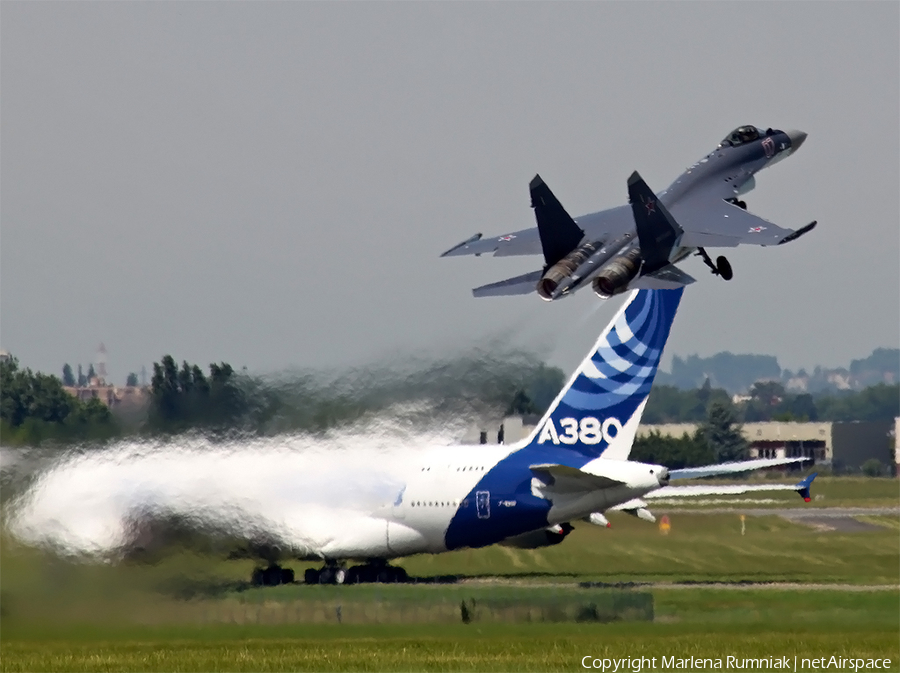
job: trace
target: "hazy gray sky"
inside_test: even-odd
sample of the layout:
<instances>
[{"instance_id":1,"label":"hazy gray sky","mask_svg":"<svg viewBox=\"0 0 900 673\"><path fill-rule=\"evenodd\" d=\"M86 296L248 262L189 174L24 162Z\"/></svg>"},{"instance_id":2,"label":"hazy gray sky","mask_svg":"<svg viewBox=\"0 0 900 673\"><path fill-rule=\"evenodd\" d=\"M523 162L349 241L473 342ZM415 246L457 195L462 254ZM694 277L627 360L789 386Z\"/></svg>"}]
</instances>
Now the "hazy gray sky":
<instances>
[{"instance_id":1,"label":"hazy gray sky","mask_svg":"<svg viewBox=\"0 0 900 673\"><path fill-rule=\"evenodd\" d=\"M746 198L752 211L785 227L820 221L817 230L788 246L731 251L735 277L729 284L711 276L697 258L681 266L700 281L687 289L666 357L725 350L775 354L783 366L839 365L900 341L900 38L900 6L897 2L689 3L28 3L7 1L0 6L0 219L0 345L34 368L57 373L64 362L88 363L103 340L115 382L166 353L194 362L226 361L258 371L350 363L411 351L444 353L505 338L567 368L578 361L616 308L587 292L547 305L536 296L474 300L470 288L540 267L539 257L438 259L440 252L477 231L492 234L531 226L527 182L539 171L573 215L625 203L627 176L636 168L658 192L739 124L802 129L810 135L798 154L758 175L758 188Z\"/></svg>"}]
</instances>

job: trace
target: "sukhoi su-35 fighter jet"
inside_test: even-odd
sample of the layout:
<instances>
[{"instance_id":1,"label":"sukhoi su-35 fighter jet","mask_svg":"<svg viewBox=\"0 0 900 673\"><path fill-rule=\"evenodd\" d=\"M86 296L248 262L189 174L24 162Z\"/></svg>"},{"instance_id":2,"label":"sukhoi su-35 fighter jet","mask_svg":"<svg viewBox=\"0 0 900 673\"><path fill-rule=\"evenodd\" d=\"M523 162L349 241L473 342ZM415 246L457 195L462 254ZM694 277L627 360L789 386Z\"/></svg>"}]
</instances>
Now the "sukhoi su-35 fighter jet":
<instances>
[{"instance_id":1,"label":"sukhoi su-35 fighter jet","mask_svg":"<svg viewBox=\"0 0 900 673\"><path fill-rule=\"evenodd\" d=\"M741 244L778 245L794 240L816 227L814 221L796 230L783 228L748 212L741 196L755 187L755 173L795 153L808 135L801 131L760 130L753 126L741 126L728 135L714 150L686 170L667 190L655 195L636 171L627 180L629 204L575 218L571 217L538 174L530 183L531 199L538 227L486 238L479 233L445 252L442 257L491 253L497 256L544 254L545 266L540 270L473 289L475 297L527 294L534 291L547 302L570 295L576 290L589 284L603 300L633 288L672 289L695 281L675 265L695 252L714 273L729 281L734 273L724 255L713 261L706 251L707 247L734 247Z\"/></svg>"}]
</instances>

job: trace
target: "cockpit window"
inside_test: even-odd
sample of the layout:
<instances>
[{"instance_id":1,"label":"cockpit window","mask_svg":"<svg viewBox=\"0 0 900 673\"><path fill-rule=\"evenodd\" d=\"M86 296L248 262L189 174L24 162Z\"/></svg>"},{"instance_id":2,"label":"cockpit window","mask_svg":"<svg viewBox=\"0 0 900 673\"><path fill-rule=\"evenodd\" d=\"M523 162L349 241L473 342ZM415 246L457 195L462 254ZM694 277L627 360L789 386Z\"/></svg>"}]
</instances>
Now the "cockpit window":
<instances>
[{"instance_id":1,"label":"cockpit window","mask_svg":"<svg viewBox=\"0 0 900 673\"><path fill-rule=\"evenodd\" d=\"M755 126L749 125L745 125L737 128L722 141L721 145L738 146L751 141L757 140L760 136L759 130Z\"/></svg>"}]
</instances>

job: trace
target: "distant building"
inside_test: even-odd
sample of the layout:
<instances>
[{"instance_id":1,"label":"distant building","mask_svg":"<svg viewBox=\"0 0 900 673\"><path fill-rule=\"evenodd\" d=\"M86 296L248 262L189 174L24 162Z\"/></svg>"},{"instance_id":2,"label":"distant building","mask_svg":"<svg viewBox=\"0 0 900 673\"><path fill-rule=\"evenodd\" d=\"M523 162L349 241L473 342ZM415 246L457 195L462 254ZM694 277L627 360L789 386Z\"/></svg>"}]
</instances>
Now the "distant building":
<instances>
[{"instance_id":1,"label":"distant building","mask_svg":"<svg viewBox=\"0 0 900 673\"><path fill-rule=\"evenodd\" d=\"M866 461L875 458L888 468L893 454L896 465L900 465L900 451L896 447L896 435L900 420L867 422L764 422L743 424L742 431L750 446L747 458L782 458L805 457L812 459L817 464L830 465L837 471L858 471ZM698 424L664 424L660 425L641 425L637 432L638 438L658 431L662 436L681 437L684 433L693 434L698 428Z\"/></svg>"},{"instance_id":2,"label":"distant building","mask_svg":"<svg viewBox=\"0 0 900 673\"><path fill-rule=\"evenodd\" d=\"M892 457L900 475L900 447L896 441L900 430L900 417L892 421L864 422L763 422L742 424L742 433L750 445L747 459L764 458L788 458L803 457L811 459L817 465L830 465L837 471L859 471L863 463L874 458L889 468ZM504 444L512 444L528 436L535 428L539 418L512 416L485 426L473 426L462 439L463 444L477 444L484 435L489 444L497 443L499 429L502 424ZM635 436L644 437L656 432L666 437L681 438L684 434L693 435L699 427L696 423L674 423L653 425L641 424Z\"/></svg>"},{"instance_id":3,"label":"distant building","mask_svg":"<svg viewBox=\"0 0 900 673\"><path fill-rule=\"evenodd\" d=\"M125 407L132 407L138 409L148 405L150 400L149 389L145 387L133 386L118 387L106 385L104 381L98 377L92 377L90 385L81 387L77 386L64 386L64 390L81 401L86 402L94 398L98 399L112 410L116 410Z\"/></svg>"}]
</instances>

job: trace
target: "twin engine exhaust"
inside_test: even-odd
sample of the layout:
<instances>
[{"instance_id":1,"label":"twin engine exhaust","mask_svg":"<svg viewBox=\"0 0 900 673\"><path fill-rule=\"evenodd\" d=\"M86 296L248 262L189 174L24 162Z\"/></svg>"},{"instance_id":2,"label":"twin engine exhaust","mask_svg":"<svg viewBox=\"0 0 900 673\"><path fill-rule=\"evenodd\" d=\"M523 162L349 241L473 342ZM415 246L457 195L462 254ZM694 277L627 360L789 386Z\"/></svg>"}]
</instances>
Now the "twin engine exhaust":
<instances>
[{"instance_id":1,"label":"twin engine exhaust","mask_svg":"<svg viewBox=\"0 0 900 673\"><path fill-rule=\"evenodd\" d=\"M639 245L630 232L608 244L602 240L584 243L547 269L537 283L536 290L539 296L546 301L551 301L567 294L588 280L593 278L592 286L595 293L604 300L627 290L629 282L638 275L643 261Z\"/></svg>"}]
</instances>

